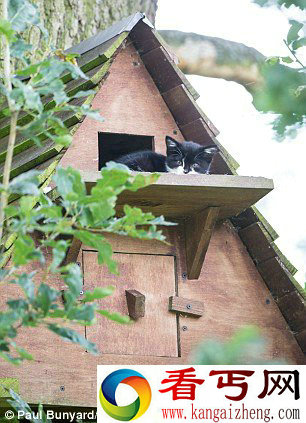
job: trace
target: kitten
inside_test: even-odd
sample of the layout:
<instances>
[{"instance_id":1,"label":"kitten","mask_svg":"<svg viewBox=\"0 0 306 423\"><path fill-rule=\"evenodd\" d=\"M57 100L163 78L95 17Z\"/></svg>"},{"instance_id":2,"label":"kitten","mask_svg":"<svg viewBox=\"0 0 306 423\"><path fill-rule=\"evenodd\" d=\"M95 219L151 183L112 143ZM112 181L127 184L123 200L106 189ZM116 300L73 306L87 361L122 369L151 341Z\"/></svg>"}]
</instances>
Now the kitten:
<instances>
[{"instance_id":1,"label":"kitten","mask_svg":"<svg viewBox=\"0 0 306 423\"><path fill-rule=\"evenodd\" d=\"M208 174L213 157L219 150L217 146L210 146L204 147L194 142L190 141L180 143L169 136L166 136L167 156L150 151L141 151L127 154L114 161L124 164L132 170L143 172L165 172L179 174Z\"/></svg>"}]
</instances>

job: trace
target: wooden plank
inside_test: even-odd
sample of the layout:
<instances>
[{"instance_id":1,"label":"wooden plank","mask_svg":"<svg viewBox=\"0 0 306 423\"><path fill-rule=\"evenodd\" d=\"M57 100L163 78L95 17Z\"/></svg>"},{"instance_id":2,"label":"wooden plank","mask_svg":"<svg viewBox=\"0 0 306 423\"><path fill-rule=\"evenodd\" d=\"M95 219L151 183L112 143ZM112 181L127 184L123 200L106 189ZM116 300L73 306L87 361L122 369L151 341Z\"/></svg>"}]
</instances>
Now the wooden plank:
<instances>
[{"instance_id":1,"label":"wooden plank","mask_svg":"<svg viewBox=\"0 0 306 423\"><path fill-rule=\"evenodd\" d=\"M204 303L200 301L197 301L192 299L188 299L177 296L173 296L169 297L169 311L177 312L196 317L199 317L203 315L204 311Z\"/></svg>"},{"instance_id":2,"label":"wooden plank","mask_svg":"<svg viewBox=\"0 0 306 423\"><path fill-rule=\"evenodd\" d=\"M161 48L165 51L167 56L166 60L170 62L170 66L172 66L174 70L177 74L181 83L185 85L187 89L195 100L199 98L199 94L197 92L192 86L184 74L176 65L173 60L171 56L171 48L169 48L163 39L155 29L150 28L145 24L143 22L139 22L129 35L129 37L133 42L140 55L143 56L154 50ZM159 65L163 65L162 61L159 61Z\"/></svg>"},{"instance_id":3,"label":"wooden plank","mask_svg":"<svg viewBox=\"0 0 306 423\"><path fill-rule=\"evenodd\" d=\"M171 255L175 255L176 229L177 231L178 226L173 227L162 227L160 228L166 237L167 244L159 241L153 240L143 240L126 236L114 234L110 234L106 233L102 235L111 243L113 252L131 253L142 254L145 249L146 254L154 254ZM89 250L94 250L90 247L84 247L84 249Z\"/></svg>"},{"instance_id":4,"label":"wooden plank","mask_svg":"<svg viewBox=\"0 0 306 423\"><path fill-rule=\"evenodd\" d=\"M82 243L80 240L74 237L73 236L72 242L67 253L66 257L64 261L64 265L68 265L70 263L74 263L77 261L78 255L79 255Z\"/></svg>"},{"instance_id":5,"label":"wooden plank","mask_svg":"<svg viewBox=\"0 0 306 423\"><path fill-rule=\"evenodd\" d=\"M141 55L146 53L161 46L160 40L156 37L152 29L146 24L140 21L133 29L130 33L129 37L133 42L136 48Z\"/></svg>"},{"instance_id":6,"label":"wooden plank","mask_svg":"<svg viewBox=\"0 0 306 423\"><path fill-rule=\"evenodd\" d=\"M139 291L131 289L132 290L127 290L125 291L129 316L133 319L136 320L140 318L145 316L145 295L141 294Z\"/></svg>"},{"instance_id":7,"label":"wooden plank","mask_svg":"<svg viewBox=\"0 0 306 423\"><path fill-rule=\"evenodd\" d=\"M277 300L277 303L279 308L286 320L292 331L300 332L306 328L306 309L305 302L301 296L295 291L283 296Z\"/></svg>"},{"instance_id":8,"label":"wooden plank","mask_svg":"<svg viewBox=\"0 0 306 423\"><path fill-rule=\"evenodd\" d=\"M269 259L277 256L277 255L271 244L272 240L269 235L265 230L261 223L257 222L243 229L238 232L240 237L247 248L251 256L256 263L256 264Z\"/></svg>"},{"instance_id":9,"label":"wooden plank","mask_svg":"<svg viewBox=\"0 0 306 423\"><path fill-rule=\"evenodd\" d=\"M277 255L280 259L283 264L292 275L294 275L296 274L298 270L283 253L279 248L275 242L272 242L271 244ZM302 292L304 293L305 296L305 292L302 288ZM297 282L297 286L300 287L300 286ZM270 236L270 232L268 232L269 234Z\"/></svg>"},{"instance_id":10,"label":"wooden plank","mask_svg":"<svg viewBox=\"0 0 306 423\"><path fill-rule=\"evenodd\" d=\"M295 286L293 283L293 278L281 262L278 257L273 257L269 259L257 264L258 271L261 275L266 283L273 296L277 299L295 290Z\"/></svg>"},{"instance_id":11,"label":"wooden plank","mask_svg":"<svg viewBox=\"0 0 306 423\"><path fill-rule=\"evenodd\" d=\"M197 119L192 121L184 125L181 125L180 128L183 135L186 140L190 140L198 143L204 146L215 144L214 139L214 134L205 123L201 117Z\"/></svg>"},{"instance_id":12,"label":"wooden plank","mask_svg":"<svg viewBox=\"0 0 306 423\"><path fill-rule=\"evenodd\" d=\"M182 81L175 68L170 58L164 48L161 46L141 56L144 63L152 78L160 92L162 93L182 84Z\"/></svg>"},{"instance_id":13,"label":"wooden plank","mask_svg":"<svg viewBox=\"0 0 306 423\"><path fill-rule=\"evenodd\" d=\"M302 350L305 355L306 353L306 329L303 330L295 335L296 338L298 343Z\"/></svg>"},{"instance_id":14,"label":"wooden plank","mask_svg":"<svg viewBox=\"0 0 306 423\"><path fill-rule=\"evenodd\" d=\"M259 222L259 218L255 211L252 207L249 208L243 211L236 216L232 218L231 217L231 221L238 230L243 229L255 223Z\"/></svg>"},{"instance_id":15,"label":"wooden plank","mask_svg":"<svg viewBox=\"0 0 306 423\"><path fill-rule=\"evenodd\" d=\"M272 241L274 241L279 238L278 234L270 224L254 205L235 217L231 218L231 220L235 227L239 230L247 227L254 223L259 222L263 225L264 228L268 233Z\"/></svg>"},{"instance_id":16,"label":"wooden plank","mask_svg":"<svg viewBox=\"0 0 306 423\"><path fill-rule=\"evenodd\" d=\"M169 256L142 254L126 254L116 253L112 256L119 264L120 276L110 275L106 267L98 264L96 252L83 251L84 290L92 289L96 286L114 285L116 289L112 295L97 302L101 309L105 309L127 315L128 311L125 290L136 289L146 297L146 309L145 316L127 325L123 325L107 320L104 316L100 316L96 324L86 328L86 335L89 340L96 343L100 351L104 354L118 354L178 357L177 321L176 316L168 312L168 298L175 293L176 288L174 262L174 256Z\"/></svg>"},{"instance_id":17,"label":"wooden plank","mask_svg":"<svg viewBox=\"0 0 306 423\"><path fill-rule=\"evenodd\" d=\"M188 124L200 118L202 118L208 126L214 135L218 135L219 132L193 99L186 87L183 84L173 88L162 94L163 98L177 123L179 126Z\"/></svg>"},{"instance_id":18,"label":"wooden plank","mask_svg":"<svg viewBox=\"0 0 306 423\"><path fill-rule=\"evenodd\" d=\"M224 175L177 175L169 173L163 173L156 183L151 185L136 192L126 191L120 195L117 203L118 207L118 212L122 211L122 206L127 203L141 208L145 211L150 211L156 215L163 215L173 218L190 216L210 206L220 207L219 219L223 219L237 214L257 201L273 189L273 185L272 181L264 178ZM86 184L89 191L100 176L99 172L80 171Z\"/></svg>"},{"instance_id":19,"label":"wooden plank","mask_svg":"<svg viewBox=\"0 0 306 423\"><path fill-rule=\"evenodd\" d=\"M31 169L41 163L47 160L52 157L56 156L59 152L58 148L53 141L47 141L43 146L39 148L35 146L30 148L14 157L13 159L12 168L10 175L10 179L19 175L19 174ZM0 176L2 175L4 164L0 164Z\"/></svg>"},{"instance_id":20,"label":"wooden plank","mask_svg":"<svg viewBox=\"0 0 306 423\"><path fill-rule=\"evenodd\" d=\"M186 250L187 272L188 279L198 279L202 268L213 230L219 214L219 207L208 207L207 209L193 216L186 221L185 226L186 236L185 234Z\"/></svg>"},{"instance_id":21,"label":"wooden plank","mask_svg":"<svg viewBox=\"0 0 306 423\"><path fill-rule=\"evenodd\" d=\"M18 135L16 145L14 149L14 156L26 150L31 147L36 146L37 150L42 147L37 146L33 140L27 138L22 135ZM63 111L65 112L56 113L55 116L61 120L65 125L68 128L72 126L80 121L80 119L76 117L75 113L70 111ZM0 162L4 161L5 159L8 141L8 136L0 140ZM80 106L85 103L86 97L82 98L71 100L72 105ZM47 139L44 133L39 133L38 131L37 135L41 142Z\"/></svg>"},{"instance_id":22,"label":"wooden plank","mask_svg":"<svg viewBox=\"0 0 306 423\"><path fill-rule=\"evenodd\" d=\"M11 389L12 389L18 394L20 391L19 380L15 378L2 378L1 376L0 381L0 398L11 398L9 391Z\"/></svg>"},{"instance_id":23,"label":"wooden plank","mask_svg":"<svg viewBox=\"0 0 306 423\"><path fill-rule=\"evenodd\" d=\"M86 80L80 78L76 80L72 80L66 84L65 91L68 97L72 97L74 95L79 91L86 91L91 89L95 87L95 84L90 80L92 79ZM6 117L0 120L0 138L3 138L9 134L10 126L10 117ZM34 119L28 113L22 111L19 114L17 125L22 127ZM55 102L52 96L49 96L41 98L44 109L46 111L55 106ZM78 105L85 101L85 97L78 99L74 99L69 103L73 105ZM99 67L94 69L87 73L87 75L89 78L95 74L101 68Z\"/></svg>"},{"instance_id":24,"label":"wooden plank","mask_svg":"<svg viewBox=\"0 0 306 423\"><path fill-rule=\"evenodd\" d=\"M218 173L231 174L236 174L235 170L240 166L237 162L221 144L216 138L214 134L207 124L201 117L185 125L180 126L181 131L184 136L186 140L194 141L202 145L206 146L214 144L217 145L221 153L221 157L225 163L222 166Z\"/></svg>"},{"instance_id":25,"label":"wooden plank","mask_svg":"<svg viewBox=\"0 0 306 423\"><path fill-rule=\"evenodd\" d=\"M141 56L141 57L147 69L158 88L161 94L183 83L192 96L198 98L196 94L185 76L176 65L173 61L164 47L161 46L155 49Z\"/></svg>"}]
</instances>

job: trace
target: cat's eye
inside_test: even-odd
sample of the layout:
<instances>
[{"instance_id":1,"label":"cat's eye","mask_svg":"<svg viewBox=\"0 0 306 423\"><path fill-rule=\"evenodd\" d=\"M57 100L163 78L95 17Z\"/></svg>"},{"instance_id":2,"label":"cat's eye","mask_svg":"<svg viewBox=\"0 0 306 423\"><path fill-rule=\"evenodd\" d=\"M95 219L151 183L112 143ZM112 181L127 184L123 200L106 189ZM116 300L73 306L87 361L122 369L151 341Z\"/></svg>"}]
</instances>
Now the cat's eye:
<instances>
[{"instance_id":1,"label":"cat's eye","mask_svg":"<svg viewBox=\"0 0 306 423\"><path fill-rule=\"evenodd\" d=\"M182 161L180 160L176 160L175 159L174 164L179 165L183 164L182 163Z\"/></svg>"}]
</instances>

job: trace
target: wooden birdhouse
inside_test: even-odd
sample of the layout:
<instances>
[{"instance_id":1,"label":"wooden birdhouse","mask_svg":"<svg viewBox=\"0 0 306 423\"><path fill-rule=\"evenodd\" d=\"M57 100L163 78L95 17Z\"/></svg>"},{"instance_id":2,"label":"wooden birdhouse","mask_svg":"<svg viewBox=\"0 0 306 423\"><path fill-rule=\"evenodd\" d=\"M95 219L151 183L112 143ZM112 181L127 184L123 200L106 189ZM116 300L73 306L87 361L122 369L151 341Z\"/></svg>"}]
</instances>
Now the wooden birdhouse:
<instances>
[{"instance_id":1,"label":"wooden birdhouse","mask_svg":"<svg viewBox=\"0 0 306 423\"><path fill-rule=\"evenodd\" d=\"M30 145L17 149L14 159L14 175L34 167L44 170L46 185L56 165L71 166L81 171L89 191L95 184L100 170L107 162L131 151L150 150L165 154L165 138L168 134L179 141L190 140L205 145L217 144L221 152L213 159L211 175L176 175L164 172L156 183L136 192L124 192L119 196L118 213L125 203L177 222L177 226L164 229L169 244L108 235L119 267L120 276L110 275L105 267L98 265L97 251L76 241L72 243L67 260L79 262L84 274L84 290L111 284L117 288L115 294L103 300L103 307L131 316L135 323L127 327L110 322L101 316L96 325L84 328L84 335L98 346L101 355L94 357L74 345L65 343L41 330L42 343L37 335L24 339L24 346L32 351L37 360L14 370L14 378L18 380L23 398L32 403L42 402L52 405L90 407L96 404L96 364L174 364L189 363L190 354L198 343L209 338L229 339L236 330L245 325L257 325L268 342L267 359L282 358L291 363L305 363L306 335L304 296L293 277L295 270L274 244L277 234L253 205L273 189L273 181L260 177L240 176L236 174L237 163L216 139L218 131L196 103L198 95L174 62L163 41L140 12L68 50L80 54L79 65L90 79L67 82L67 92L91 88L97 92L89 98L72 100L76 102L85 101L101 112L104 123L63 114L62 119L71 130L73 142L69 149L59 151L49 139L40 147ZM12 378L12 368L0 362L0 377Z\"/></svg>"}]
</instances>

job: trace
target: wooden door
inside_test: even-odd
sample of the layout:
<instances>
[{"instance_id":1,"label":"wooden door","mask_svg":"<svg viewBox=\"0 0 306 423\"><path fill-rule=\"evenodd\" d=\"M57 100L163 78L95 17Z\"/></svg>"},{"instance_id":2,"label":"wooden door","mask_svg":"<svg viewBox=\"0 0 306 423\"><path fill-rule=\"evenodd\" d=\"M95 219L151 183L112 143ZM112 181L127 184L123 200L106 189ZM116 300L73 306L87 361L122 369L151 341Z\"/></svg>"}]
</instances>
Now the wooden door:
<instances>
[{"instance_id":1,"label":"wooden door","mask_svg":"<svg viewBox=\"0 0 306 423\"><path fill-rule=\"evenodd\" d=\"M135 289L145 295L145 316L128 325L118 324L107 319L103 316L99 316L97 324L86 328L86 335L87 339L97 344L101 353L108 354L177 357L178 355L177 319L175 314L168 311L169 296L176 294L175 270L174 257L163 255L119 253L114 253L113 257L119 264L120 276L110 275L105 266L99 266L97 258L97 252L91 251L83 251L84 281L84 290L92 289L96 286L103 286L112 285L116 287L115 293L111 296L99 301L99 307L124 314L128 314L125 290L130 289Z\"/></svg>"}]
</instances>

